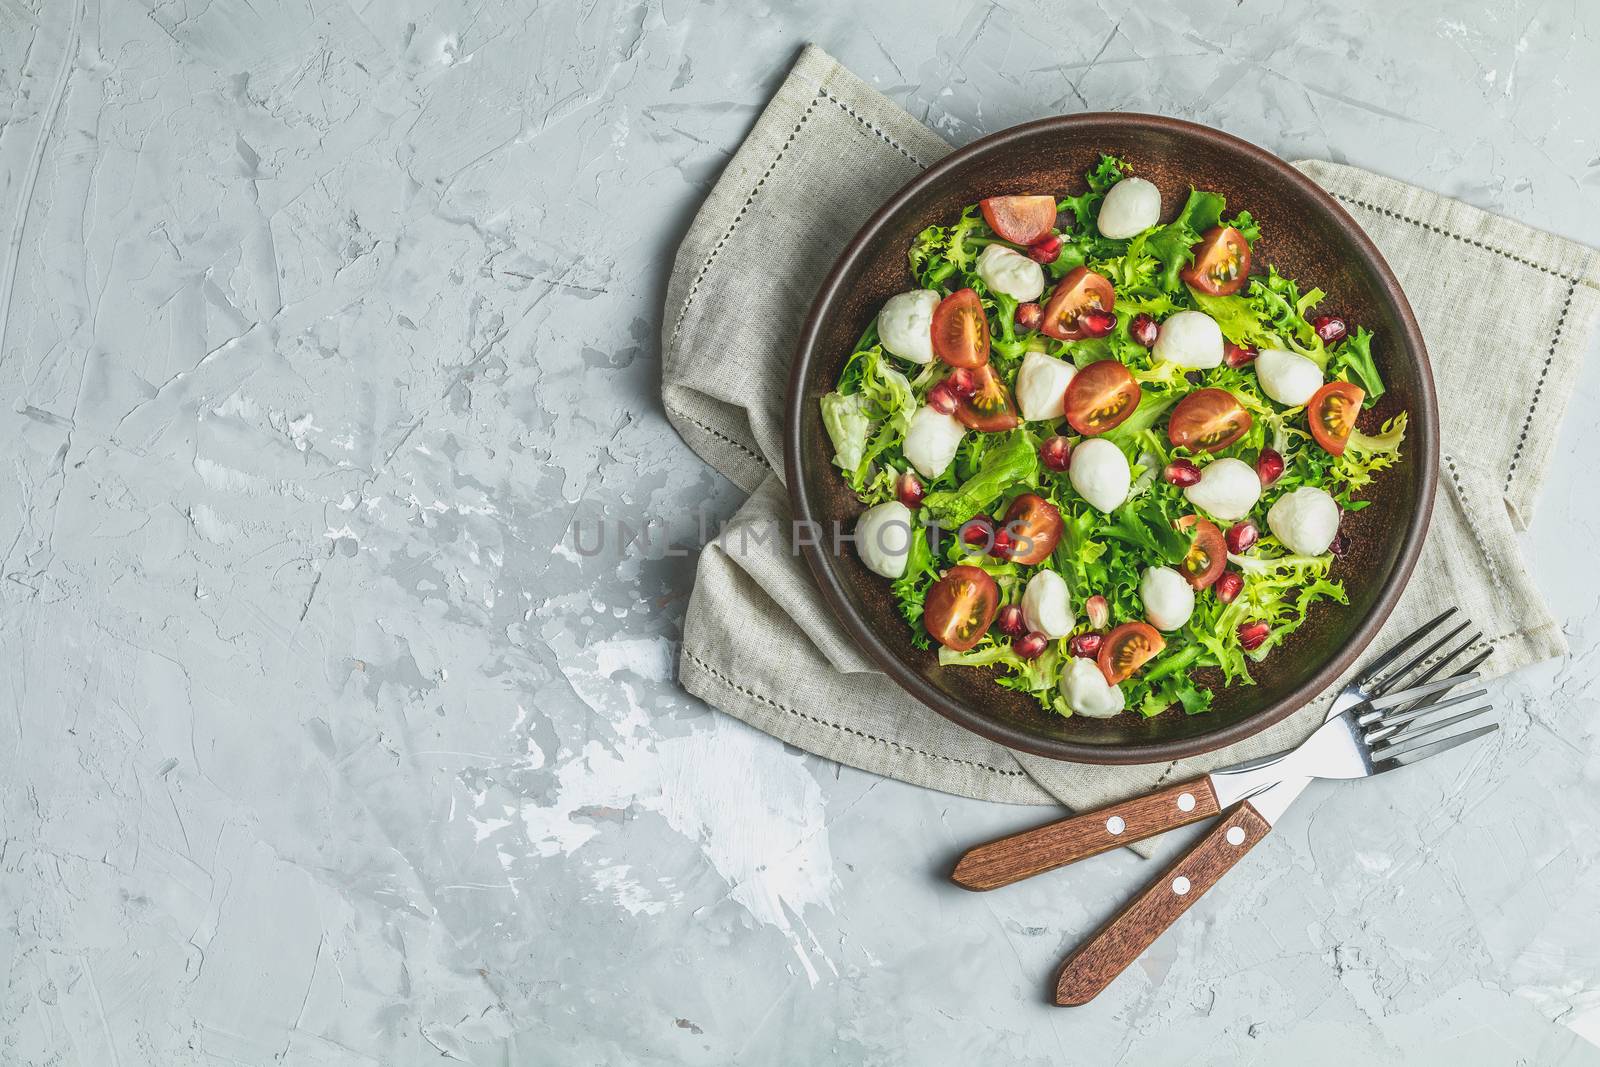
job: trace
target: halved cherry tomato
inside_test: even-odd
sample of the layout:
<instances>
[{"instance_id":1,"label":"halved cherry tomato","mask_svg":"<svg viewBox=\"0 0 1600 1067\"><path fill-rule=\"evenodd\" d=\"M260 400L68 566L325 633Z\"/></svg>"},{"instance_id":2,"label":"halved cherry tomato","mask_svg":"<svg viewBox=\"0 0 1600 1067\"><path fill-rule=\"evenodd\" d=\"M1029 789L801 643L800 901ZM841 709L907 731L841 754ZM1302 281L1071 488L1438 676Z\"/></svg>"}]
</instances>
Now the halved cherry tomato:
<instances>
[{"instance_id":1,"label":"halved cherry tomato","mask_svg":"<svg viewBox=\"0 0 1600 1067\"><path fill-rule=\"evenodd\" d=\"M1179 531L1194 530L1194 539L1190 549L1181 563L1181 572L1192 587L1198 590L1206 589L1216 581L1226 567L1227 561L1226 539L1218 527L1209 520L1194 514L1181 517L1175 524Z\"/></svg>"},{"instance_id":2,"label":"halved cherry tomato","mask_svg":"<svg viewBox=\"0 0 1600 1067\"><path fill-rule=\"evenodd\" d=\"M931 331L932 345L937 356L947 364L957 367L975 368L987 364L990 348L990 333L980 298L974 290L969 288L956 291L943 299L934 310Z\"/></svg>"},{"instance_id":3,"label":"halved cherry tomato","mask_svg":"<svg viewBox=\"0 0 1600 1067\"><path fill-rule=\"evenodd\" d=\"M988 225L1004 240L1029 246L1049 234L1057 218L1056 200L1048 195L1018 195L986 198L980 202L980 209Z\"/></svg>"},{"instance_id":4,"label":"halved cherry tomato","mask_svg":"<svg viewBox=\"0 0 1600 1067\"><path fill-rule=\"evenodd\" d=\"M1168 431L1169 441L1174 445L1197 451L1215 452L1231 445L1246 433L1252 425L1252 417L1231 392L1217 388L1204 388L1189 394L1180 401L1170 416Z\"/></svg>"},{"instance_id":5,"label":"halved cherry tomato","mask_svg":"<svg viewBox=\"0 0 1600 1067\"><path fill-rule=\"evenodd\" d=\"M1117 684L1126 679L1165 647L1165 642L1158 631L1145 622L1130 622L1119 625L1108 634L1098 653L1097 664L1110 684Z\"/></svg>"},{"instance_id":6,"label":"halved cherry tomato","mask_svg":"<svg viewBox=\"0 0 1600 1067\"><path fill-rule=\"evenodd\" d=\"M955 414L956 418L966 427L983 432L999 432L1015 428L1020 422L1011 392L991 365L985 364L974 370L978 386L972 396L960 399Z\"/></svg>"},{"instance_id":7,"label":"halved cherry tomato","mask_svg":"<svg viewBox=\"0 0 1600 1067\"><path fill-rule=\"evenodd\" d=\"M1008 556L1012 561L1025 565L1038 564L1050 556L1060 539L1064 526L1062 517L1056 506L1036 494L1025 493L1015 499L1006 513L1004 528L1013 538L1016 546Z\"/></svg>"},{"instance_id":8,"label":"halved cherry tomato","mask_svg":"<svg viewBox=\"0 0 1600 1067\"><path fill-rule=\"evenodd\" d=\"M1353 383L1337 380L1325 384L1312 396L1306 407L1311 432L1316 441L1329 453L1336 456L1343 455L1364 399L1364 391Z\"/></svg>"},{"instance_id":9,"label":"halved cherry tomato","mask_svg":"<svg viewBox=\"0 0 1600 1067\"><path fill-rule=\"evenodd\" d=\"M1067 274L1056 287L1043 310L1043 316L1039 328L1045 334L1063 340L1079 340L1089 336L1082 328L1079 318L1084 311L1093 309L1109 312L1114 309L1115 295L1111 283L1103 276L1080 266Z\"/></svg>"},{"instance_id":10,"label":"halved cherry tomato","mask_svg":"<svg viewBox=\"0 0 1600 1067\"><path fill-rule=\"evenodd\" d=\"M998 607L999 591L996 580L980 568L963 565L953 567L930 588L924 603L923 620L929 634L943 645L955 651L967 651L976 645L992 623Z\"/></svg>"},{"instance_id":11,"label":"halved cherry tomato","mask_svg":"<svg viewBox=\"0 0 1600 1067\"><path fill-rule=\"evenodd\" d=\"M1251 253L1249 243L1237 228L1220 226L1209 229L1192 249L1194 261L1179 274L1187 284L1209 295L1224 296L1235 294L1246 285L1251 261Z\"/></svg>"},{"instance_id":12,"label":"halved cherry tomato","mask_svg":"<svg viewBox=\"0 0 1600 1067\"><path fill-rule=\"evenodd\" d=\"M1064 401L1065 414L1070 426L1080 434L1094 436L1111 430L1131 416L1138 406L1141 398L1140 388L1127 367L1114 358L1090 364L1073 377L1066 390Z\"/></svg>"}]
</instances>

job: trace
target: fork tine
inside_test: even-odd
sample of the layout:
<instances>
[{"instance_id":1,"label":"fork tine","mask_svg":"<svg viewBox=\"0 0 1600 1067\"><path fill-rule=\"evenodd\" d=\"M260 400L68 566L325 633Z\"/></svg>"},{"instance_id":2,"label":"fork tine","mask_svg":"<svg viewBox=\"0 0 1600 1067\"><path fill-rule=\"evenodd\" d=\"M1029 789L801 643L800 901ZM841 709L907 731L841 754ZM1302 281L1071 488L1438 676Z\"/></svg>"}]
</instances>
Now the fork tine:
<instances>
[{"instance_id":1,"label":"fork tine","mask_svg":"<svg viewBox=\"0 0 1600 1067\"><path fill-rule=\"evenodd\" d=\"M1402 709L1360 725L1371 727L1365 735L1369 743L1374 743L1384 737L1398 732L1409 723L1447 708L1487 696L1487 689L1478 690L1437 701L1424 700L1415 705Z\"/></svg>"},{"instance_id":2,"label":"fork tine","mask_svg":"<svg viewBox=\"0 0 1600 1067\"><path fill-rule=\"evenodd\" d=\"M1430 680L1451 665L1453 661L1471 648L1474 643L1482 639L1482 631L1477 631L1460 643L1451 651L1443 655L1414 678L1409 680L1409 685L1419 685ZM1468 673L1475 670L1482 661L1486 659L1492 650L1486 650L1453 673Z\"/></svg>"},{"instance_id":3,"label":"fork tine","mask_svg":"<svg viewBox=\"0 0 1600 1067\"><path fill-rule=\"evenodd\" d=\"M1354 684L1363 688L1369 685L1384 669L1446 619L1458 610L1452 606L1413 632L1400 642L1377 658L1354 680Z\"/></svg>"},{"instance_id":4,"label":"fork tine","mask_svg":"<svg viewBox=\"0 0 1600 1067\"><path fill-rule=\"evenodd\" d=\"M1460 668L1464 672L1475 672L1493 653L1493 648L1486 648L1480 652Z\"/></svg>"},{"instance_id":5,"label":"fork tine","mask_svg":"<svg viewBox=\"0 0 1600 1067\"><path fill-rule=\"evenodd\" d=\"M1404 666L1397 668L1372 686L1373 695L1382 695L1391 689L1409 672L1425 662L1442 647L1454 639L1471 625L1470 620L1463 622L1458 626L1433 642L1410 659Z\"/></svg>"},{"instance_id":6,"label":"fork tine","mask_svg":"<svg viewBox=\"0 0 1600 1067\"><path fill-rule=\"evenodd\" d=\"M1407 723L1420 715L1431 715L1438 710L1487 694L1489 689L1476 689L1465 696L1450 696L1450 685L1415 701L1406 702L1405 697L1394 703L1381 698L1354 719L1358 726L1383 726ZM1473 678L1478 675L1456 675L1456 677Z\"/></svg>"},{"instance_id":7,"label":"fork tine","mask_svg":"<svg viewBox=\"0 0 1600 1067\"><path fill-rule=\"evenodd\" d=\"M1397 736L1367 737L1375 758L1382 758L1402 746L1478 716L1493 709L1491 704L1484 704L1464 712L1409 730L1402 730ZM1374 733L1382 734L1390 727L1385 727ZM1404 755L1400 751L1397 755Z\"/></svg>"},{"instance_id":8,"label":"fork tine","mask_svg":"<svg viewBox=\"0 0 1600 1067\"><path fill-rule=\"evenodd\" d=\"M1483 636L1480 630L1416 677L1413 684L1421 684L1430 680L1448 666ZM1476 672L1492 653L1493 648L1483 650L1459 667L1458 673L1469 673ZM1404 711L1419 709L1435 703L1437 698L1431 700L1424 698L1397 710ZM1393 718L1392 713L1385 716L1385 720Z\"/></svg>"},{"instance_id":9,"label":"fork tine","mask_svg":"<svg viewBox=\"0 0 1600 1067\"><path fill-rule=\"evenodd\" d=\"M1373 773L1379 773L1410 765L1486 735L1499 729L1499 723L1492 723L1387 757L1375 761Z\"/></svg>"},{"instance_id":10,"label":"fork tine","mask_svg":"<svg viewBox=\"0 0 1600 1067\"><path fill-rule=\"evenodd\" d=\"M1369 709L1356 718L1363 726L1373 721L1371 717L1373 712L1381 712L1396 708L1400 705L1437 694L1441 694L1459 685L1477 680L1478 675L1474 673L1455 675L1373 698L1364 705Z\"/></svg>"}]
</instances>

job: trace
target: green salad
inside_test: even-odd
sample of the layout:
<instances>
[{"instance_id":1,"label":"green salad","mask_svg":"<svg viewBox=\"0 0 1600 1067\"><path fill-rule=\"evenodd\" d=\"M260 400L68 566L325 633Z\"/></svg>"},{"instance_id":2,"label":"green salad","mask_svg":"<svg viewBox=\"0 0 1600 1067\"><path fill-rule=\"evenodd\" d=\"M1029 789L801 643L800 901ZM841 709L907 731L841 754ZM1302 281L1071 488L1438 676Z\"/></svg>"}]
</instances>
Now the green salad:
<instances>
[{"instance_id":1,"label":"green salad","mask_svg":"<svg viewBox=\"0 0 1600 1067\"><path fill-rule=\"evenodd\" d=\"M1375 476L1400 456L1407 416L1357 422L1385 391L1370 331L1319 310L1325 298L1252 255L1261 231L1247 210L1232 213L1217 193L1192 188L1174 219L1164 223L1160 191L1123 159L1103 155L1078 195L993 196L915 237L908 258L919 288L889 299L820 403L840 473L867 507L852 535L864 564L888 581L919 647L938 647L941 665L994 667L997 684L1032 694L1049 713L1099 716L1207 711L1214 686L1252 685L1251 669L1301 626L1314 603L1347 599L1335 562L1348 546L1340 517L1366 506Z\"/></svg>"}]
</instances>

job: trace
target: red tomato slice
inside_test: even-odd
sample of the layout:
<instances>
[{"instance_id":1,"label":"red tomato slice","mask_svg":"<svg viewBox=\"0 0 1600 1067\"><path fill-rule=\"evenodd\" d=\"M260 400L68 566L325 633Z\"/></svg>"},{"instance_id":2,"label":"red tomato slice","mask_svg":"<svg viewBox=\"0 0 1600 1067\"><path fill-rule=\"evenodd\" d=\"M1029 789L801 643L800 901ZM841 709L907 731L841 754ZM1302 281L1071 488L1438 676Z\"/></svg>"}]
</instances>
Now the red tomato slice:
<instances>
[{"instance_id":1,"label":"red tomato slice","mask_svg":"<svg viewBox=\"0 0 1600 1067\"><path fill-rule=\"evenodd\" d=\"M1191 248L1195 259L1180 275L1187 284L1205 293L1215 296L1234 295L1247 284L1251 260L1250 245L1238 228L1230 227L1213 227L1202 235L1202 241Z\"/></svg>"},{"instance_id":2,"label":"red tomato slice","mask_svg":"<svg viewBox=\"0 0 1600 1067\"><path fill-rule=\"evenodd\" d=\"M1194 530L1194 539L1189 551L1181 563L1180 571L1194 589L1203 590L1211 586L1221 575L1227 564L1227 550L1225 537L1219 528L1209 520L1194 514L1180 518L1175 525L1179 531Z\"/></svg>"},{"instance_id":3,"label":"red tomato slice","mask_svg":"<svg viewBox=\"0 0 1600 1067\"><path fill-rule=\"evenodd\" d=\"M995 196L980 201L980 209L988 225L1004 240L1029 246L1051 232L1057 217L1056 201L1053 197L1044 195Z\"/></svg>"},{"instance_id":4,"label":"red tomato slice","mask_svg":"<svg viewBox=\"0 0 1600 1067\"><path fill-rule=\"evenodd\" d=\"M1091 436L1105 433L1125 421L1137 409L1141 396L1139 386L1126 366L1114 358L1093 363L1078 372L1068 385L1064 400L1066 418L1074 430L1081 434Z\"/></svg>"},{"instance_id":5,"label":"red tomato slice","mask_svg":"<svg viewBox=\"0 0 1600 1067\"><path fill-rule=\"evenodd\" d=\"M1352 383L1336 380L1323 385L1307 403L1306 409L1311 432L1317 443L1335 457L1343 455L1364 399L1364 391Z\"/></svg>"},{"instance_id":6,"label":"red tomato slice","mask_svg":"<svg viewBox=\"0 0 1600 1067\"><path fill-rule=\"evenodd\" d=\"M1145 622L1130 622L1119 625L1108 634L1097 656L1098 666L1110 684L1117 684L1129 677L1165 647L1165 642L1158 631Z\"/></svg>"},{"instance_id":7,"label":"red tomato slice","mask_svg":"<svg viewBox=\"0 0 1600 1067\"><path fill-rule=\"evenodd\" d=\"M924 602L923 621L929 634L943 645L955 651L967 651L977 644L991 624L998 608L999 590L996 580L980 568L963 565L952 568L930 588Z\"/></svg>"},{"instance_id":8,"label":"red tomato slice","mask_svg":"<svg viewBox=\"0 0 1600 1067\"><path fill-rule=\"evenodd\" d=\"M943 299L936 308L932 319L931 338L935 354L947 364L958 367L974 368L987 363L990 349L990 337L988 325L979 296L974 290L968 288L956 291Z\"/></svg>"},{"instance_id":9,"label":"red tomato slice","mask_svg":"<svg viewBox=\"0 0 1600 1067\"><path fill-rule=\"evenodd\" d=\"M1168 435L1171 444L1197 451L1216 452L1233 444L1249 430L1252 424L1252 417L1231 392L1217 388L1204 388L1189 394L1180 401L1170 416Z\"/></svg>"},{"instance_id":10,"label":"red tomato slice","mask_svg":"<svg viewBox=\"0 0 1600 1067\"><path fill-rule=\"evenodd\" d=\"M1021 423L1011 392L991 365L984 364L974 371L978 387L971 396L960 399L954 416L966 427L983 432L998 432L1012 429Z\"/></svg>"},{"instance_id":11,"label":"red tomato slice","mask_svg":"<svg viewBox=\"0 0 1600 1067\"><path fill-rule=\"evenodd\" d=\"M1005 516L1004 530L1012 536L1016 546L1007 557L1018 564L1033 565L1042 562L1050 556L1060 539L1064 526L1062 517L1056 506L1036 494L1028 493L1018 496L1012 503Z\"/></svg>"},{"instance_id":12,"label":"red tomato slice","mask_svg":"<svg viewBox=\"0 0 1600 1067\"><path fill-rule=\"evenodd\" d=\"M1115 295L1111 283L1103 276L1080 266L1067 274L1056 287L1043 310L1043 316L1039 328L1045 334L1063 340L1079 340L1092 335L1078 321L1083 312L1092 309L1110 312L1114 309Z\"/></svg>"}]
</instances>

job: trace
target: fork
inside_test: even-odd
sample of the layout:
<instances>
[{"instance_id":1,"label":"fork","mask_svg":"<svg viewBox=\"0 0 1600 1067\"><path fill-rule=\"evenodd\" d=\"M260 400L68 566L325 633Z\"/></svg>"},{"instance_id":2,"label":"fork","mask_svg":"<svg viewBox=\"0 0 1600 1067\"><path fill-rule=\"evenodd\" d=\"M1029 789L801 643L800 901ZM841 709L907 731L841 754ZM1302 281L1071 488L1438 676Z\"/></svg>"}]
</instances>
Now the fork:
<instances>
[{"instance_id":1,"label":"fork","mask_svg":"<svg viewBox=\"0 0 1600 1067\"><path fill-rule=\"evenodd\" d=\"M952 878L971 889L990 889L1216 813L1231 805L1216 826L1064 962L1056 980L1055 1002L1064 1005L1084 1004L1098 994L1265 836L1313 778L1345 779L1366 777L1418 762L1494 732L1498 722L1456 731L1426 743L1417 743L1490 711L1488 703L1434 721L1433 714L1487 696L1484 688L1451 697L1456 687L1477 680L1488 649L1462 660L1483 635L1475 632L1441 655L1469 626L1464 622L1436 638L1398 667L1393 665L1458 613L1452 607L1415 631L1362 670L1334 699L1322 726L1293 750L1237 764L1196 780L980 846L963 855ZM1458 672L1438 678L1448 668Z\"/></svg>"},{"instance_id":2,"label":"fork","mask_svg":"<svg viewBox=\"0 0 1600 1067\"><path fill-rule=\"evenodd\" d=\"M1397 656L1393 651L1359 677L1367 692L1382 691L1332 714L1303 744L1281 756L1214 775L1223 790L1242 790L1244 798L1226 812L1217 825L1065 961L1057 977L1055 1002L1064 1005L1084 1004L1097 995L1269 832L1286 809L1312 779L1360 779L1413 764L1497 731L1498 722L1456 730L1434 740L1423 741L1490 711L1488 703L1430 722L1432 714L1486 696L1484 689L1454 697L1445 696L1454 686L1478 678L1472 670L1437 681L1409 679L1405 688L1395 688L1410 670L1421 666L1423 675L1435 675L1470 648L1480 635L1472 636L1436 663L1424 666L1430 656L1460 632L1460 627L1379 680L1377 676ZM1471 666L1481 665L1487 653L1472 657ZM1429 624L1429 629L1453 614L1449 611ZM1402 645L1407 649L1421 639L1415 635Z\"/></svg>"},{"instance_id":3,"label":"fork","mask_svg":"<svg viewBox=\"0 0 1600 1067\"><path fill-rule=\"evenodd\" d=\"M1149 793L1002 838L971 849L960 858L951 876L956 883L974 891L992 889L1219 814L1223 808L1268 789L1293 770L1283 764L1293 750L1247 761ZM1456 642L1471 623L1464 621L1427 641L1459 612L1451 607L1414 631L1368 665L1338 693L1327 712L1324 727L1347 712L1356 711L1350 722L1372 733L1369 743L1380 746L1375 761L1400 760L1381 769L1402 765L1469 741L1496 726L1440 740L1427 754L1397 751L1401 743L1461 723L1489 709L1487 705L1422 727L1419 720L1437 711L1485 696L1484 688L1447 699L1450 690L1478 679L1477 669L1491 653L1486 649L1461 662L1455 673L1442 679L1438 675L1464 657L1483 636L1480 631ZM1398 667L1394 664L1424 641L1429 642ZM1439 650L1454 643L1453 649L1441 655Z\"/></svg>"}]
</instances>

